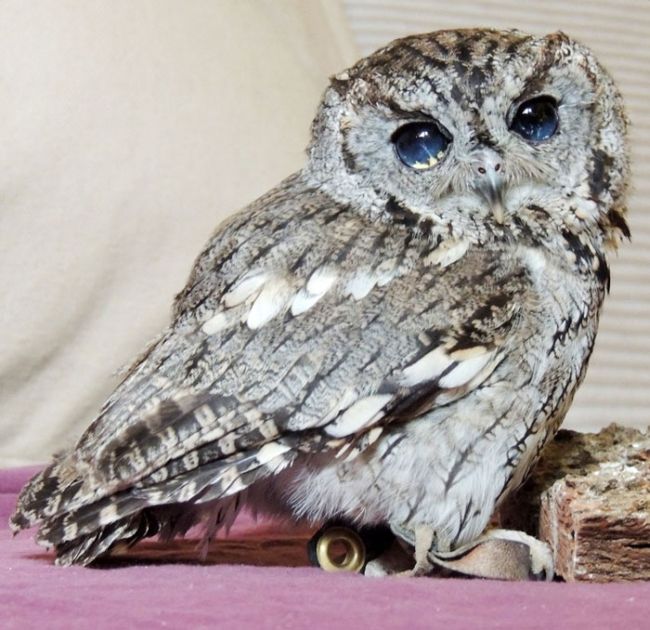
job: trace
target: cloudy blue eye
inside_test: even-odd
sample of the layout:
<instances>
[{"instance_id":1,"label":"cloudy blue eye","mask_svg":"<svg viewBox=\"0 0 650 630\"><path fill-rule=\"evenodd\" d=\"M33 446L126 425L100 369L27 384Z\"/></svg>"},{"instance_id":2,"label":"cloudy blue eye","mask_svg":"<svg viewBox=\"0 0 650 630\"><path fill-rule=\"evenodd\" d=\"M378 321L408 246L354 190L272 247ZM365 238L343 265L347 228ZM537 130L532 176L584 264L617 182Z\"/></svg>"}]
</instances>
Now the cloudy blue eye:
<instances>
[{"instance_id":1,"label":"cloudy blue eye","mask_svg":"<svg viewBox=\"0 0 650 630\"><path fill-rule=\"evenodd\" d=\"M553 136L557 132L559 125L559 120L556 100L549 96L540 96L524 102L519 105L510 125L510 129L525 139L534 142L538 142L546 140Z\"/></svg>"},{"instance_id":2,"label":"cloudy blue eye","mask_svg":"<svg viewBox=\"0 0 650 630\"><path fill-rule=\"evenodd\" d=\"M418 170L428 169L434 166L442 157L448 145L451 141L451 137L437 124L432 122L413 122L402 126L395 131L391 138L398 156L405 165Z\"/></svg>"}]
</instances>

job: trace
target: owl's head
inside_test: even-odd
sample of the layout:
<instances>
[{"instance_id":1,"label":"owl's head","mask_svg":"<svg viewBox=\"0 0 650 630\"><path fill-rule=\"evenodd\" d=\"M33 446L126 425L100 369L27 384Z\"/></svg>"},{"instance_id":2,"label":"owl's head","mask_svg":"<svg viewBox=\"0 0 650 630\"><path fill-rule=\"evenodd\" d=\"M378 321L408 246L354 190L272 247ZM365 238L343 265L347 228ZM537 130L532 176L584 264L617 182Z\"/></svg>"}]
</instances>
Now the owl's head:
<instances>
[{"instance_id":1,"label":"owl's head","mask_svg":"<svg viewBox=\"0 0 650 630\"><path fill-rule=\"evenodd\" d=\"M479 240L525 236L539 240L566 229L615 245L628 232L624 217L628 165L625 116L621 96L610 77L588 49L559 32L539 39L516 31L475 30L441 31L397 40L333 78L315 120L306 174L337 199L381 220L407 222L422 233L437 225L451 233Z\"/></svg>"}]
</instances>

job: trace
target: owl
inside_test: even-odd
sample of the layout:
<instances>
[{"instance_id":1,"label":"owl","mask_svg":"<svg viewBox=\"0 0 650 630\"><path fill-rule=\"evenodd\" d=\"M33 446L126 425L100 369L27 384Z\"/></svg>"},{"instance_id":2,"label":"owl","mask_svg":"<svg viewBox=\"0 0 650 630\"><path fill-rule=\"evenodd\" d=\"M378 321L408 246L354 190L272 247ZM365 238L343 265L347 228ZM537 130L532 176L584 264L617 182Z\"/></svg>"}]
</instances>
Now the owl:
<instances>
[{"instance_id":1,"label":"owl","mask_svg":"<svg viewBox=\"0 0 650 630\"><path fill-rule=\"evenodd\" d=\"M541 38L514 31L474 29L435 32L398 39L331 79L315 117L305 167L219 226L196 261L187 284L175 299L171 324L135 362L74 447L58 456L23 489L10 523L14 531L37 525L37 542L55 549L59 565L84 564L148 536L172 537L202 523L207 537L230 525L243 505L261 513L312 522L339 520L358 527L387 526L414 540L416 565L421 567L428 552L444 556L480 540L495 509L522 481L558 428L586 371L609 281L608 256L629 233L624 215L628 167L625 114L619 90L588 48L559 32Z\"/></svg>"}]
</instances>

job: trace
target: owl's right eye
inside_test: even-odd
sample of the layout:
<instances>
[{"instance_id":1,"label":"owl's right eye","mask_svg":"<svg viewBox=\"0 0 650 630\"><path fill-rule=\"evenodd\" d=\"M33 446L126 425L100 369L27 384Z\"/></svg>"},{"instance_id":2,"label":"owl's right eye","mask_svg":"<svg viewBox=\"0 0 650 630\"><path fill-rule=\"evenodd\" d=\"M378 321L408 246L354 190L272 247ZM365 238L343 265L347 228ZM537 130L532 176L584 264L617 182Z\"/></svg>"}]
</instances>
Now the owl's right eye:
<instances>
[{"instance_id":1,"label":"owl's right eye","mask_svg":"<svg viewBox=\"0 0 650 630\"><path fill-rule=\"evenodd\" d=\"M418 170L424 170L433 167L442 157L452 137L437 124L432 122L413 122L402 126L395 131L391 138L398 157L406 166Z\"/></svg>"}]
</instances>

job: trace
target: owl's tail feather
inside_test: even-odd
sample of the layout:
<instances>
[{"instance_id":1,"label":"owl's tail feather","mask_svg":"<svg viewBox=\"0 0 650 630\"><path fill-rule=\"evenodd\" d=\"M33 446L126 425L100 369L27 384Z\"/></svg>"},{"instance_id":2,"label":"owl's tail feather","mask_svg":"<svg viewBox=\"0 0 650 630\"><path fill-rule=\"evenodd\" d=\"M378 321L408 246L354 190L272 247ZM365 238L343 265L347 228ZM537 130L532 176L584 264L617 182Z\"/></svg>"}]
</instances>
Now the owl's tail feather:
<instances>
[{"instance_id":1,"label":"owl's tail feather","mask_svg":"<svg viewBox=\"0 0 650 630\"><path fill-rule=\"evenodd\" d=\"M71 471L69 465L63 460L55 460L52 464L36 474L20 492L15 510L9 521L10 528L15 533L21 530L34 526L45 519L58 513L66 505L68 497L75 496L83 482L78 471Z\"/></svg>"},{"instance_id":2,"label":"owl's tail feather","mask_svg":"<svg viewBox=\"0 0 650 630\"><path fill-rule=\"evenodd\" d=\"M56 564L64 566L76 564L84 566L89 564L94 560L110 551L117 544L131 546L143 538L155 535L159 530L160 524L145 511L144 512L116 521L89 534L67 541L55 545L56 555Z\"/></svg>"},{"instance_id":3,"label":"owl's tail feather","mask_svg":"<svg viewBox=\"0 0 650 630\"><path fill-rule=\"evenodd\" d=\"M284 450L276 458L260 460L260 452L239 453L229 458L204 464L198 468L157 483L145 478L142 482L111 495L95 499L70 510L70 503L74 500L76 505L83 480L79 478L67 481L61 477L60 464L54 464L37 475L21 493L16 511L10 521L13 531L40 524L37 540L43 546L56 548L58 564L88 564L120 542L130 546L142 538L161 533L168 538L186 531L206 514L212 512L209 526L212 534L227 521L231 522L239 506L233 511L231 502L224 509L224 499L233 499L254 482L287 466L292 460Z\"/></svg>"},{"instance_id":4,"label":"owl's tail feather","mask_svg":"<svg viewBox=\"0 0 650 630\"><path fill-rule=\"evenodd\" d=\"M203 521L205 530L199 548L205 556L208 550L208 543L221 528L229 528L242 505L239 494L205 506L185 505L173 505L148 508L99 528L90 533L54 545L56 553L56 564L63 566L78 565L87 566L97 559L107 555L117 547L121 549L128 549L143 539L159 535L161 540L166 541L178 536L185 535L190 528Z\"/></svg>"},{"instance_id":5,"label":"owl's tail feather","mask_svg":"<svg viewBox=\"0 0 650 630\"><path fill-rule=\"evenodd\" d=\"M220 399L208 402L201 398L185 398L175 401L164 399L157 409L117 435L102 438L106 443L100 451L80 442L73 452L63 454L30 481L20 494L15 512L10 521L11 529L18 531L52 519L63 513L70 513L130 488L140 495L151 494L156 504L160 503L158 489L163 492L170 488L179 496L178 501L190 500L207 482L215 482L220 493L222 485L237 484L239 476L252 468L268 469L270 462L279 453L287 452L284 460L293 458L290 443L280 445L273 442L228 456L235 440L245 447L248 438L241 430L249 421L250 408L235 408L236 400L228 401L232 408ZM268 418L269 428L262 419L251 433L272 433L273 418ZM205 421L202 415L217 418L212 429L203 432L195 427ZM195 441L193 450L186 451L180 439L189 433ZM86 434L95 434L100 429L91 427ZM102 424L109 424L111 415L103 417ZM168 431L171 417L174 424L174 431ZM227 413L232 416L227 422L223 419Z\"/></svg>"}]
</instances>

